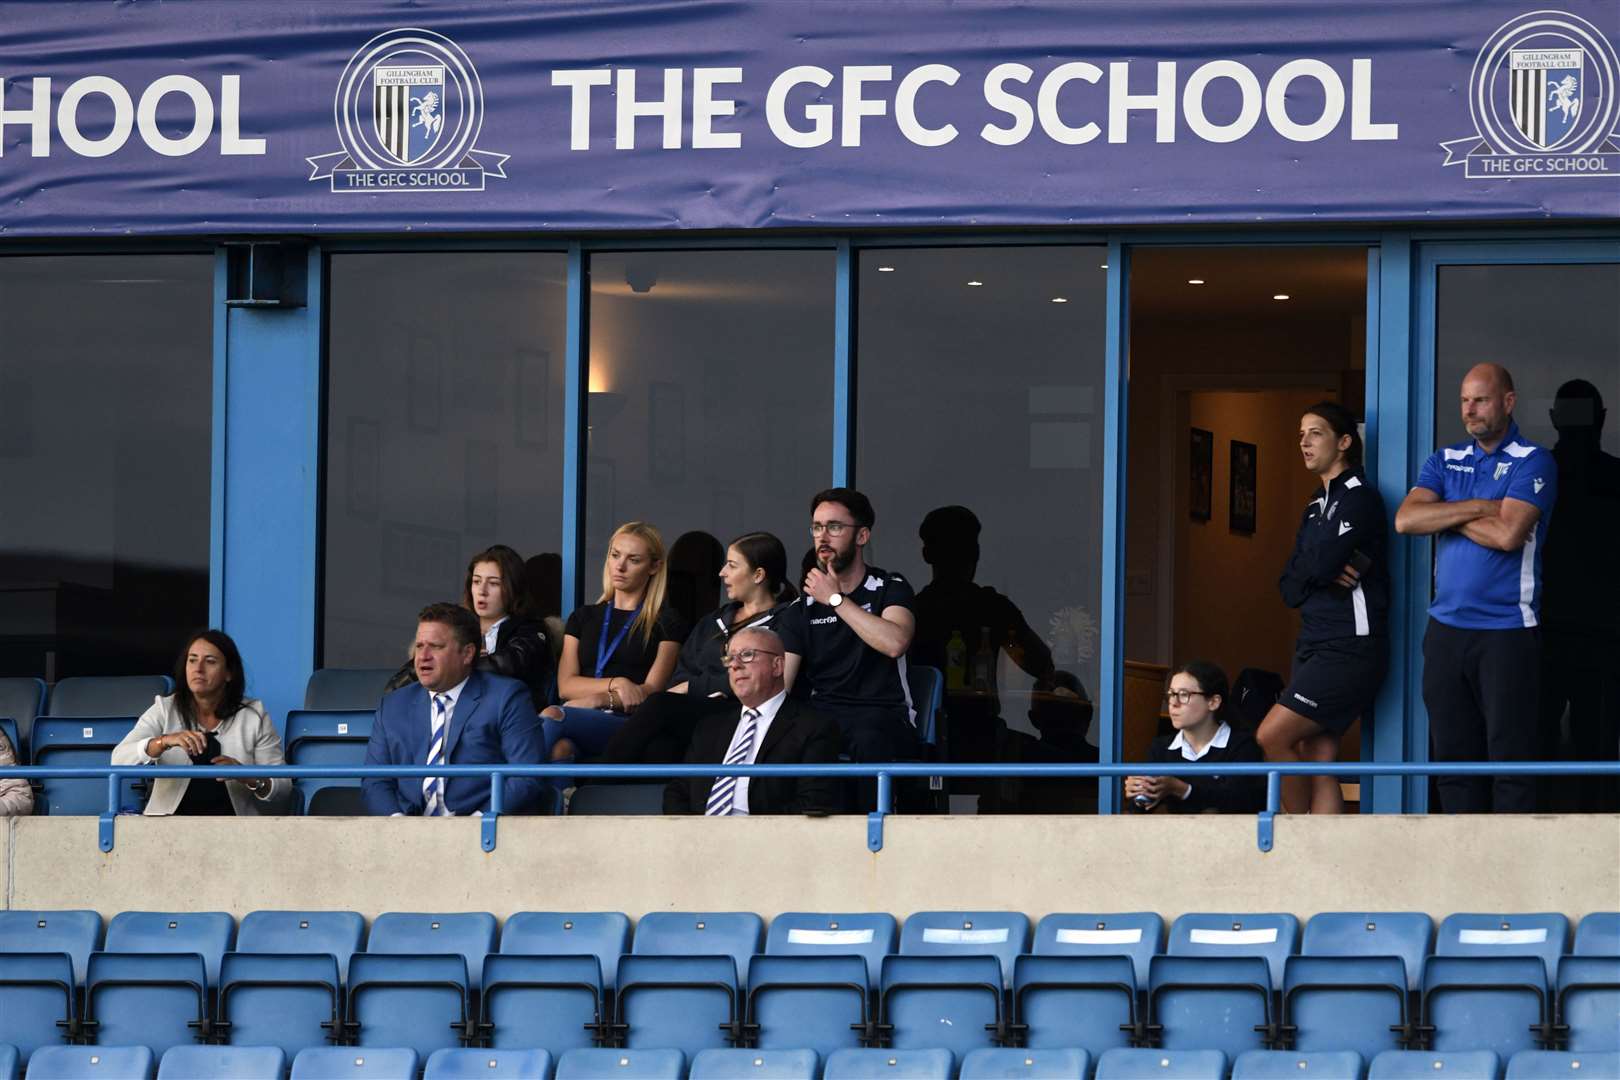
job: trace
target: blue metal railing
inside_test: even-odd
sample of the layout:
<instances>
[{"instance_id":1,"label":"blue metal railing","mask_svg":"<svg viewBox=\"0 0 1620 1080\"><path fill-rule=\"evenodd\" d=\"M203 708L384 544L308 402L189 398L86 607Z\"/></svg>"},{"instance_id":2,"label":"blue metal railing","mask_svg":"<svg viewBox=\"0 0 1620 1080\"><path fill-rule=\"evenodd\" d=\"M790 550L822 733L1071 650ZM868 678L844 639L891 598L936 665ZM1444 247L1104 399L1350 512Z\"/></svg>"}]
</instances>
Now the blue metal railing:
<instances>
[{"instance_id":1,"label":"blue metal railing","mask_svg":"<svg viewBox=\"0 0 1620 1080\"><path fill-rule=\"evenodd\" d=\"M248 779L487 777L491 784L490 809L481 816L480 843L486 852L495 850L498 819L504 811L504 780L515 777L652 780L672 778L806 776L852 779L877 778L876 806L868 816L868 849L875 852L883 847L883 819L892 812L894 779L976 777L1045 779L1141 776L1265 776L1267 783L1266 808L1258 814L1257 840L1260 851L1272 851L1274 818L1281 810L1281 779L1293 775L1346 777L1391 776L1545 776L1620 775L1620 762L1472 762L1422 763L1335 762L1183 764L1179 763L1066 764L942 763L725 765L549 764L452 765L156 766L0 767L0 777L19 777L34 781L56 779L103 779L107 783L107 809L100 817L99 844L104 853L114 847L114 823L121 810L123 782L139 778Z\"/></svg>"}]
</instances>

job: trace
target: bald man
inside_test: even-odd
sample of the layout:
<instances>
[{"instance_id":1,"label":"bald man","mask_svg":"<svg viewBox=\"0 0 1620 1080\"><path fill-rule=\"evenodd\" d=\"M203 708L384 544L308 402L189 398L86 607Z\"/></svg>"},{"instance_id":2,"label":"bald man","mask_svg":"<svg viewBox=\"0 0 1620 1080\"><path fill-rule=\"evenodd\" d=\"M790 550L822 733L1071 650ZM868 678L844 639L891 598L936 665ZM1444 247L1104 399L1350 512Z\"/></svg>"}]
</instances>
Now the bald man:
<instances>
[{"instance_id":1,"label":"bald man","mask_svg":"<svg viewBox=\"0 0 1620 1080\"><path fill-rule=\"evenodd\" d=\"M1542 553L1556 495L1557 469L1550 452L1522 437L1512 415L1516 400L1512 377L1503 366L1482 362L1464 375L1459 410L1470 439L1438 450L1428 458L1395 517L1397 533L1436 536L1434 596L1424 643L1423 697L1429 716L1434 761L1531 761L1538 757L1538 735ZM1531 776L1441 777L1437 784L1445 812L1534 812L1536 784Z\"/></svg>"}]
</instances>

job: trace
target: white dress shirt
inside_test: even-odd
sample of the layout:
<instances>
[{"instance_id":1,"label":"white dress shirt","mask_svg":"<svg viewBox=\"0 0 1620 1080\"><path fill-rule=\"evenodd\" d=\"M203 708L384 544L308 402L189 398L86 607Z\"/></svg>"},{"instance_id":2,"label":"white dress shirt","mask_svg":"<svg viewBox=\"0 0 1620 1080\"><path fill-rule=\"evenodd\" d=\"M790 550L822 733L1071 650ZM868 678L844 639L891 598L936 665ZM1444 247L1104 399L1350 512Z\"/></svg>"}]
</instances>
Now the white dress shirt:
<instances>
[{"instance_id":1,"label":"white dress shirt","mask_svg":"<svg viewBox=\"0 0 1620 1080\"><path fill-rule=\"evenodd\" d=\"M1179 731L1167 748L1174 750L1179 749L1184 760L1196 762L1206 755L1211 748L1223 748L1227 746L1231 733L1231 727L1223 720L1214 735L1204 747L1195 751L1185 737L1185 732ZM1189 798L1192 792L1192 784L1188 781L1185 792L1180 797L1184 800Z\"/></svg>"},{"instance_id":2,"label":"white dress shirt","mask_svg":"<svg viewBox=\"0 0 1620 1080\"><path fill-rule=\"evenodd\" d=\"M449 727L460 695L470 678L470 674L455 686L445 691L432 691L422 687L428 694L428 709L427 720L429 737L428 744L430 752L432 748L432 734L435 710L434 698L442 694L448 697L444 717L444 735L447 745ZM440 778L439 797L438 802L442 803L448 779ZM433 806L426 806L424 813L431 815L433 811ZM453 813L446 808L444 816L453 816ZM427 778L423 778L423 785L427 784ZM426 759L422 764L430 764ZM448 751L445 759L448 761Z\"/></svg>"},{"instance_id":3,"label":"white dress shirt","mask_svg":"<svg viewBox=\"0 0 1620 1080\"><path fill-rule=\"evenodd\" d=\"M496 650L499 631L500 626L507 620L508 616L504 616L489 627L483 636L484 651L485 655L491 654Z\"/></svg>"},{"instance_id":4,"label":"white dress shirt","mask_svg":"<svg viewBox=\"0 0 1620 1080\"><path fill-rule=\"evenodd\" d=\"M785 689L757 707L758 717L755 721L755 729L750 750L744 764L754 764L770 726L786 697ZM748 802L749 777L738 777L735 785L732 814L745 816L749 813ZM744 730L743 714L739 709L737 726L722 761L729 760L739 745L738 741Z\"/></svg>"}]
</instances>

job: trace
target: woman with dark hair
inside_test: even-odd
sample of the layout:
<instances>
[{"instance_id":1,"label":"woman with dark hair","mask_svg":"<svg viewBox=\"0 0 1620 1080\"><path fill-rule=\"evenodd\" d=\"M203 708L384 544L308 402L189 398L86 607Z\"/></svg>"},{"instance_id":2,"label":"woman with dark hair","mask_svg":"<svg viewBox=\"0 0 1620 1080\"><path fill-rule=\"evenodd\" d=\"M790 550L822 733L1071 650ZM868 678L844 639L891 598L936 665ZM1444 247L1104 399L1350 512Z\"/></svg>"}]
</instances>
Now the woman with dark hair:
<instances>
[{"instance_id":1,"label":"woman with dark hair","mask_svg":"<svg viewBox=\"0 0 1620 1080\"><path fill-rule=\"evenodd\" d=\"M1291 681L1259 726L1257 738L1269 761L1335 761L1344 732L1373 705L1387 670L1389 586L1386 507L1362 469L1363 446L1355 420L1341 404L1324 401L1310 407L1301 418L1299 435L1304 467L1321 481L1322 491L1305 507L1293 552L1278 583L1285 603L1302 613ZM1344 804L1335 776L1297 777L1283 779L1283 808L1290 813L1342 813Z\"/></svg>"},{"instance_id":2,"label":"woman with dark hair","mask_svg":"<svg viewBox=\"0 0 1620 1080\"><path fill-rule=\"evenodd\" d=\"M175 661L175 693L158 697L111 754L113 765L283 765L285 761L280 738L261 702L245 697L245 675L239 651L229 635L213 628L192 633ZM144 814L156 816L174 815L253 816L285 812L293 784L288 779L205 780L194 783L188 778L156 778Z\"/></svg>"},{"instance_id":3,"label":"woman with dark hair","mask_svg":"<svg viewBox=\"0 0 1620 1080\"><path fill-rule=\"evenodd\" d=\"M529 616L524 563L516 551L505 545L496 545L474 555L469 562L463 586L462 604L478 617L483 638L479 651L478 668L519 680L528 686L537 712L551 703L556 687L556 674L551 647L542 622Z\"/></svg>"},{"instance_id":4,"label":"woman with dark hair","mask_svg":"<svg viewBox=\"0 0 1620 1080\"><path fill-rule=\"evenodd\" d=\"M1194 659L1173 671L1164 697L1176 735L1156 738L1148 755L1151 762L1169 764L1188 762L1210 765L1262 761L1261 754L1252 736L1231 727L1224 718L1223 707L1230 693L1227 677L1218 664ZM1250 813L1264 809L1265 785L1263 776L1199 776L1189 781L1168 775L1126 777L1123 790L1132 808L1146 813L1161 808L1171 813Z\"/></svg>"}]
</instances>

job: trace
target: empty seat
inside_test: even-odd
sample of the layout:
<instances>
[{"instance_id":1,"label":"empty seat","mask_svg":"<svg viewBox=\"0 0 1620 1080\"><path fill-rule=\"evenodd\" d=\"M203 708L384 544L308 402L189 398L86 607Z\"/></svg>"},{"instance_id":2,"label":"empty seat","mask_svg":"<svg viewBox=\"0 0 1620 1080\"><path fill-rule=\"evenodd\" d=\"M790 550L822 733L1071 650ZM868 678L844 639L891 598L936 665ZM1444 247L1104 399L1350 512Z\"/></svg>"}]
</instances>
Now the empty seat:
<instances>
[{"instance_id":1,"label":"empty seat","mask_svg":"<svg viewBox=\"0 0 1620 1080\"><path fill-rule=\"evenodd\" d=\"M259 953L227 953L223 959L214 1033L234 1046L274 1046L290 1059L306 1047L323 1045L342 1036L342 986L337 962L331 954Z\"/></svg>"},{"instance_id":2,"label":"empty seat","mask_svg":"<svg viewBox=\"0 0 1620 1080\"><path fill-rule=\"evenodd\" d=\"M615 987L618 958L629 951L630 922L627 916L618 912L519 912L509 916L501 933L500 953L536 956L592 955L598 959L603 986L609 989Z\"/></svg>"},{"instance_id":3,"label":"empty seat","mask_svg":"<svg viewBox=\"0 0 1620 1080\"><path fill-rule=\"evenodd\" d=\"M68 1044L76 1034L75 981L71 961L65 953L20 953L0 952L0 1044L14 1047L22 1064L26 1064L34 1052L41 1047Z\"/></svg>"},{"instance_id":4,"label":"empty seat","mask_svg":"<svg viewBox=\"0 0 1620 1080\"><path fill-rule=\"evenodd\" d=\"M1094 1076L1095 1080L1225 1080L1227 1058L1218 1050L1112 1049L1100 1057Z\"/></svg>"},{"instance_id":5,"label":"empty seat","mask_svg":"<svg viewBox=\"0 0 1620 1080\"><path fill-rule=\"evenodd\" d=\"M938 711L945 692L945 680L943 672L938 668L917 664L906 664L906 671L908 687L914 712L914 724L920 744L933 746L938 744Z\"/></svg>"},{"instance_id":6,"label":"empty seat","mask_svg":"<svg viewBox=\"0 0 1620 1080\"><path fill-rule=\"evenodd\" d=\"M369 815L362 789L357 786L343 786L335 784L329 784L317 788L307 794L303 815L310 816L362 817Z\"/></svg>"},{"instance_id":7,"label":"empty seat","mask_svg":"<svg viewBox=\"0 0 1620 1080\"><path fill-rule=\"evenodd\" d=\"M1580 920L1576 930L1573 951L1575 955L1620 956L1620 912L1598 912L1588 914Z\"/></svg>"},{"instance_id":8,"label":"empty seat","mask_svg":"<svg viewBox=\"0 0 1620 1080\"><path fill-rule=\"evenodd\" d=\"M481 975L484 958L497 950L498 928L495 918L486 912L448 913L436 914L424 913L388 912L378 916L373 920L366 948L368 953L432 955L454 954L463 958L469 987L476 991L481 984Z\"/></svg>"},{"instance_id":9,"label":"empty seat","mask_svg":"<svg viewBox=\"0 0 1620 1080\"><path fill-rule=\"evenodd\" d=\"M31 1058L28 1069L28 1080L92 1080L99 1077L109 1080L152 1080L156 1057L149 1047L138 1045L120 1046L52 1046L42 1048Z\"/></svg>"},{"instance_id":10,"label":"empty seat","mask_svg":"<svg viewBox=\"0 0 1620 1080\"><path fill-rule=\"evenodd\" d=\"M1090 1057L1085 1050L1073 1048L1032 1049L986 1048L970 1052L963 1061L959 1080L1076 1080L1089 1074Z\"/></svg>"},{"instance_id":11,"label":"empty seat","mask_svg":"<svg viewBox=\"0 0 1620 1080\"><path fill-rule=\"evenodd\" d=\"M755 957L750 968L746 1002L747 1030L751 1045L772 1049L807 1048L824 1058L837 1049L862 1047L864 1035L874 1034L866 961L858 955L766 955Z\"/></svg>"},{"instance_id":12,"label":"empty seat","mask_svg":"<svg viewBox=\"0 0 1620 1080\"><path fill-rule=\"evenodd\" d=\"M1274 1036L1268 963L1262 956L1165 956L1152 958L1148 999L1149 1035L1166 1049L1216 1049L1231 1059L1246 1050L1267 1048Z\"/></svg>"},{"instance_id":13,"label":"empty seat","mask_svg":"<svg viewBox=\"0 0 1620 1080\"><path fill-rule=\"evenodd\" d=\"M1120 955L1130 957L1134 967L1136 986L1147 985L1151 957L1163 951L1164 925L1162 917L1155 912L1105 914L1081 913L1055 913L1043 917L1034 928L1033 952L1038 955L1084 955L1097 956Z\"/></svg>"},{"instance_id":14,"label":"empty seat","mask_svg":"<svg viewBox=\"0 0 1620 1080\"><path fill-rule=\"evenodd\" d=\"M926 911L913 914L906 919L901 930L900 953L912 956L944 956L989 955L996 957L1002 969L1001 981L1004 986L1012 983L1014 962L1017 956L1028 951L1030 929L1028 917L1018 912L969 911Z\"/></svg>"},{"instance_id":15,"label":"empty seat","mask_svg":"<svg viewBox=\"0 0 1620 1080\"><path fill-rule=\"evenodd\" d=\"M35 719L43 710L46 697L46 684L41 679L29 677L0 677L0 718L9 719L14 725L19 739L14 740L19 761L26 761L25 750Z\"/></svg>"},{"instance_id":16,"label":"empty seat","mask_svg":"<svg viewBox=\"0 0 1620 1080\"><path fill-rule=\"evenodd\" d=\"M1573 1051L1620 1051L1620 957L1596 956L1566 956L1560 961L1554 1010L1559 1024L1558 1034L1566 1049Z\"/></svg>"},{"instance_id":17,"label":"empty seat","mask_svg":"<svg viewBox=\"0 0 1620 1080\"><path fill-rule=\"evenodd\" d=\"M375 710L384 694L384 689L395 673L394 669L382 668L365 668L353 669L327 668L314 671L307 681L304 706L305 710L343 711L348 710Z\"/></svg>"},{"instance_id":18,"label":"empty seat","mask_svg":"<svg viewBox=\"0 0 1620 1080\"><path fill-rule=\"evenodd\" d=\"M410 1047L420 1059L439 1049L460 1047L476 1038L476 1022L470 1015L467 962L458 952L440 955L372 953L357 953L350 960L350 975L343 1021L348 1038L361 1047Z\"/></svg>"},{"instance_id":19,"label":"empty seat","mask_svg":"<svg viewBox=\"0 0 1620 1080\"><path fill-rule=\"evenodd\" d=\"M901 1049L943 1047L960 1056L979 1048L1006 1044L1009 1037L1004 1013L1000 963L996 957L984 955L932 956L894 955L884 959L880 989L879 1032L886 1044Z\"/></svg>"},{"instance_id":20,"label":"empty seat","mask_svg":"<svg viewBox=\"0 0 1620 1080\"><path fill-rule=\"evenodd\" d=\"M1298 951L1300 933L1298 919L1290 913L1193 913L1179 916L1171 925L1166 949L1170 955L1192 957L1221 957L1260 956L1268 963L1271 986L1282 986L1286 958Z\"/></svg>"},{"instance_id":21,"label":"empty seat","mask_svg":"<svg viewBox=\"0 0 1620 1080\"><path fill-rule=\"evenodd\" d=\"M364 919L359 913L350 911L281 911L259 910L244 915L238 930L235 949L243 953L328 954L336 960L340 980L346 981L350 956L360 949L365 930Z\"/></svg>"},{"instance_id":22,"label":"empty seat","mask_svg":"<svg viewBox=\"0 0 1620 1080\"><path fill-rule=\"evenodd\" d=\"M1542 961L1536 956L1433 956L1425 964L1420 1010L1421 1028L1432 1051L1492 1050L1503 1062L1520 1050L1544 1048L1553 1039L1550 997Z\"/></svg>"},{"instance_id":23,"label":"empty seat","mask_svg":"<svg viewBox=\"0 0 1620 1080\"><path fill-rule=\"evenodd\" d=\"M567 814L577 816L608 815L631 815L658 816L663 814L664 784L635 783L597 784L580 785L567 803Z\"/></svg>"},{"instance_id":24,"label":"empty seat","mask_svg":"<svg viewBox=\"0 0 1620 1080\"><path fill-rule=\"evenodd\" d=\"M313 1047L301 1051L293 1061L289 1080L399 1080L417 1080L419 1056L416 1051L408 1048Z\"/></svg>"},{"instance_id":25,"label":"empty seat","mask_svg":"<svg viewBox=\"0 0 1620 1080\"><path fill-rule=\"evenodd\" d=\"M822 1076L824 1080L948 1080L953 1076L954 1062L951 1052L943 1049L843 1049L828 1057Z\"/></svg>"},{"instance_id":26,"label":"empty seat","mask_svg":"<svg viewBox=\"0 0 1620 1080\"><path fill-rule=\"evenodd\" d=\"M1506 956L1536 956L1542 959L1545 969L1545 981L1550 984L1556 980L1558 960L1566 952L1569 935L1569 921L1564 915L1556 913L1490 914L1459 913L1448 916L1442 921L1437 934L1435 953L1441 956L1499 957Z\"/></svg>"},{"instance_id":27,"label":"empty seat","mask_svg":"<svg viewBox=\"0 0 1620 1080\"><path fill-rule=\"evenodd\" d=\"M202 959L210 988L217 985L222 957L234 945L236 929L234 918L227 912L156 912L126 911L115 915L107 926L104 948L107 952L136 953L186 953L198 955Z\"/></svg>"},{"instance_id":28,"label":"empty seat","mask_svg":"<svg viewBox=\"0 0 1620 1080\"><path fill-rule=\"evenodd\" d=\"M1406 983L1408 990L1416 991L1420 983L1423 961L1433 950L1434 931L1433 920L1426 913L1408 912L1371 912L1367 913L1321 913L1309 919L1305 926L1300 952L1309 956L1392 956L1402 959L1407 974Z\"/></svg>"},{"instance_id":29,"label":"empty seat","mask_svg":"<svg viewBox=\"0 0 1620 1080\"><path fill-rule=\"evenodd\" d=\"M1399 956L1294 956L1287 959L1282 998L1281 1035L1288 1045L1299 1051L1354 1050L1366 1061L1384 1050L1417 1047L1415 1026L1410 1017L1405 963Z\"/></svg>"},{"instance_id":30,"label":"empty seat","mask_svg":"<svg viewBox=\"0 0 1620 1080\"><path fill-rule=\"evenodd\" d=\"M634 1080L683 1080L685 1073L685 1056L681 1051L672 1049L575 1049L562 1054L556 1063L555 1080Z\"/></svg>"},{"instance_id":31,"label":"empty seat","mask_svg":"<svg viewBox=\"0 0 1620 1080\"><path fill-rule=\"evenodd\" d=\"M558 1053L571 1049L599 1045L604 1029L605 998L599 962L594 955L565 955L537 956L495 954L485 958L479 1032L488 1045L497 1048L546 1047Z\"/></svg>"},{"instance_id":32,"label":"empty seat","mask_svg":"<svg viewBox=\"0 0 1620 1080\"><path fill-rule=\"evenodd\" d=\"M196 953L145 953L97 952L90 957L81 1028L92 1043L108 1047L143 1045L159 1056L173 1046L207 1040L209 1030L208 982L202 957Z\"/></svg>"},{"instance_id":33,"label":"empty seat","mask_svg":"<svg viewBox=\"0 0 1620 1080\"><path fill-rule=\"evenodd\" d=\"M818 1080L819 1058L815 1051L807 1049L708 1049L697 1054L692 1063L688 1080Z\"/></svg>"},{"instance_id":34,"label":"empty seat","mask_svg":"<svg viewBox=\"0 0 1620 1080\"><path fill-rule=\"evenodd\" d=\"M1352 1051L1276 1051L1255 1050L1242 1053L1234 1062L1231 1080L1290 1080L1296 1076L1310 1080L1361 1080L1364 1067L1363 1057Z\"/></svg>"},{"instance_id":35,"label":"empty seat","mask_svg":"<svg viewBox=\"0 0 1620 1080\"><path fill-rule=\"evenodd\" d=\"M285 724L285 757L288 764L298 766L363 765L368 741L375 719L376 698L363 708L352 710L293 710L288 713ZM328 791L358 792L362 784L358 777L296 778L294 785L304 796L307 813L315 814L316 796ZM323 800L319 807L326 811L329 805Z\"/></svg>"},{"instance_id":36,"label":"empty seat","mask_svg":"<svg viewBox=\"0 0 1620 1080\"><path fill-rule=\"evenodd\" d=\"M551 1080L553 1068L552 1055L544 1049L512 1050L467 1048L463 1049L439 1049L428 1058L422 1080Z\"/></svg>"},{"instance_id":37,"label":"empty seat","mask_svg":"<svg viewBox=\"0 0 1620 1080\"><path fill-rule=\"evenodd\" d=\"M631 954L620 959L614 1029L627 1048L677 1048L689 1057L704 1049L736 1045L741 1039L741 1006L735 962L727 955L680 956Z\"/></svg>"},{"instance_id":38,"label":"empty seat","mask_svg":"<svg viewBox=\"0 0 1620 1080\"><path fill-rule=\"evenodd\" d=\"M1501 1062L1496 1054L1488 1050L1441 1052L1426 1051L1385 1051L1376 1056L1370 1064L1366 1080L1435 1080L1439 1078L1465 1078L1469 1080L1496 1080L1501 1074Z\"/></svg>"},{"instance_id":39,"label":"empty seat","mask_svg":"<svg viewBox=\"0 0 1620 1080\"><path fill-rule=\"evenodd\" d=\"M75 985L83 986L87 972L87 964L90 953L101 948L103 937L103 923L99 912L87 910L0 910L0 952L33 953L64 953L70 958Z\"/></svg>"},{"instance_id":40,"label":"empty seat","mask_svg":"<svg viewBox=\"0 0 1620 1080\"><path fill-rule=\"evenodd\" d=\"M1620 1052L1586 1052L1529 1050L1516 1053L1509 1062L1506 1071L1506 1080L1588 1080L1595 1077L1620 1077Z\"/></svg>"},{"instance_id":41,"label":"empty seat","mask_svg":"<svg viewBox=\"0 0 1620 1080\"><path fill-rule=\"evenodd\" d=\"M34 765L61 768L110 766L112 751L134 726L136 718L132 715L70 719L40 717L35 721L31 741L31 758ZM43 779L36 810L49 815L104 815L108 809L107 783L103 778L85 779ZM141 799L136 789L136 778L132 777L123 784L119 809L140 810Z\"/></svg>"},{"instance_id":42,"label":"empty seat","mask_svg":"<svg viewBox=\"0 0 1620 1080\"><path fill-rule=\"evenodd\" d=\"M883 957L897 951L898 923L892 915L885 913L819 913L791 912L777 915L771 921L765 950L768 954L809 956L842 954L860 956L867 964L867 984L874 987L879 984Z\"/></svg>"},{"instance_id":43,"label":"empty seat","mask_svg":"<svg viewBox=\"0 0 1620 1080\"><path fill-rule=\"evenodd\" d=\"M271 1046L221 1046L181 1045L173 1047L163 1054L158 1069L157 1080L262 1080L279 1077L285 1072L288 1058L281 1049Z\"/></svg>"},{"instance_id":44,"label":"empty seat","mask_svg":"<svg viewBox=\"0 0 1620 1080\"><path fill-rule=\"evenodd\" d=\"M48 716L70 718L125 716L136 717L152 706L155 698L173 693L173 681L166 675L148 676L98 676L65 678L56 683L49 696Z\"/></svg>"},{"instance_id":45,"label":"empty seat","mask_svg":"<svg viewBox=\"0 0 1620 1080\"><path fill-rule=\"evenodd\" d=\"M1082 1047L1094 1058L1109 1049L1129 1046L1145 1032L1138 1013L1139 997L1132 958L1121 955L1029 955L1017 957L1012 994L1012 1030L1018 1035L1020 1045L1039 1048Z\"/></svg>"},{"instance_id":46,"label":"empty seat","mask_svg":"<svg viewBox=\"0 0 1620 1080\"><path fill-rule=\"evenodd\" d=\"M764 938L764 924L759 915L749 912L658 912L645 915L636 923L632 952L638 955L677 955L681 956L724 955L732 958L739 979L746 981L749 961L761 948Z\"/></svg>"}]
</instances>

